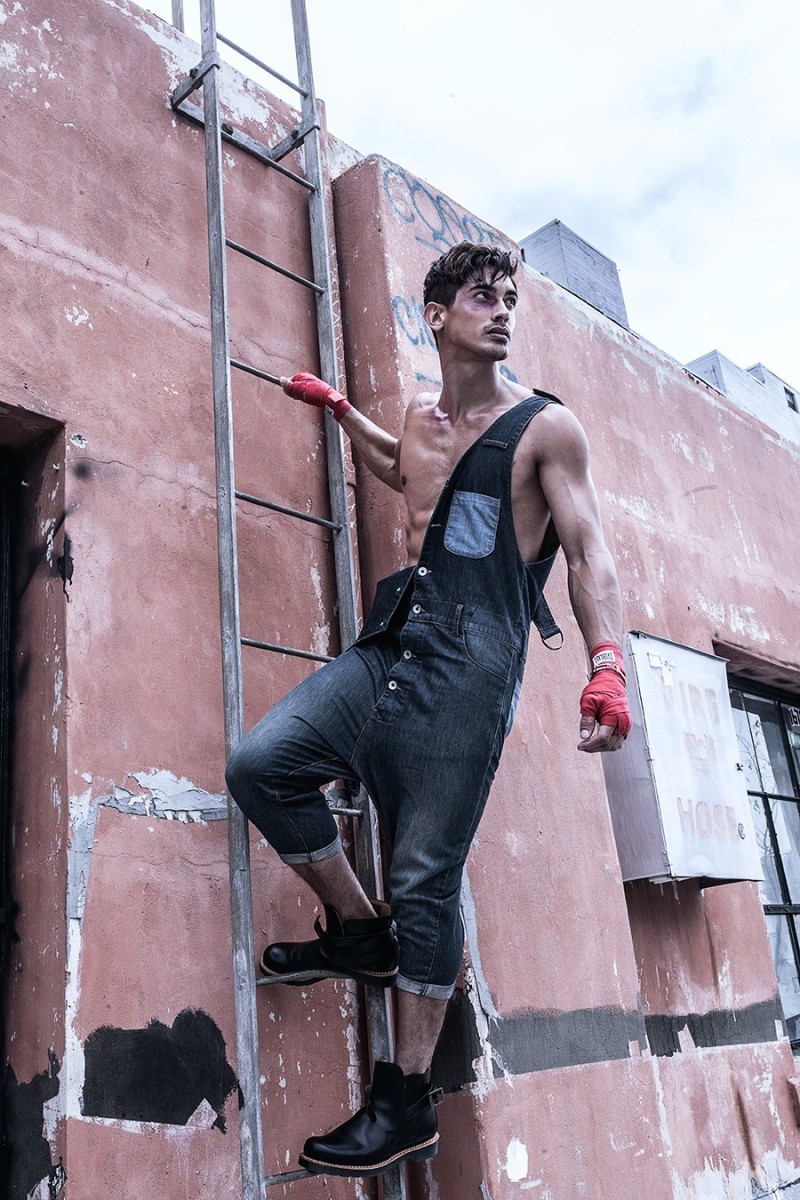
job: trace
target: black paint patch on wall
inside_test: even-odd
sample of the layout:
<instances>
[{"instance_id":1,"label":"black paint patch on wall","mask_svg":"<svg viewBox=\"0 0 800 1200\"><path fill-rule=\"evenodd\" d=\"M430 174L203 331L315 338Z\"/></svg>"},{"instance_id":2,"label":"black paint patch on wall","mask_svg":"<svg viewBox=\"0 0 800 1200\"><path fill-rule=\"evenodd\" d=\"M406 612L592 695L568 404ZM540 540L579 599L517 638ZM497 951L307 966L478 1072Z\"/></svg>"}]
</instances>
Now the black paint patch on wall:
<instances>
[{"instance_id":1,"label":"black paint patch on wall","mask_svg":"<svg viewBox=\"0 0 800 1200\"><path fill-rule=\"evenodd\" d=\"M477 1079L472 1063L483 1051L472 1007L463 990L456 989L447 1007L443 1027L436 1048L431 1069L433 1084L448 1093L457 1091Z\"/></svg>"},{"instance_id":2,"label":"black paint patch on wall","mask_svg":"<svg viewBox=\"0 0 800 1200\"><path fill-rule=\"evenodd\" d=\"M696 1047L708 1047L773 1042L778 1040L776 1020L783 1029L783 1014L778 994L767 1000L739 1009L714 1010L703 1014L655 1015L645 1018L648 1039L652 1053L659 1056L671 1056L680 1051L679 1032L687 1028Z\"/></svg>"},{"instance_id":3,"label":"black paint patch on wall","mask_svg":"<svg viewBox=\"0 0 800 1200\"><path fill-rule=\"evenodd\" d=\"M143 1029L126 1030L107 1026L96 1029L85 1041L85 1079L82 1103L83 1115L134 1121L185 1125L204 1099L218 1115L213 1125L225 1133L224 1102L237 1085L236 1076L227 1062L225 1042L219 1029L211 1018L200 1010L184 1010L176 1016L171 1028L154 1019Z\"/></svg>"},{"instance_id":4,"label":"black paint patch on wall","mask_svg":"<svg viewBox=\"0 0 800 1200\"><path fill-rule=\"evenodd\" d=\"M34 1076L30 1083L19 1083L11 1065L7 1063L4 1075L4 1114L0 1179L2 1183L2 1195L9 1200L24 1200L42 1180L48 1179L48 1191L54 1200L66 1180L61 1164L52 1164L50 1145L43 1135L44 1104L58 1095L60 1063L54 1053L49 1051L49 1069Z\"/></svg>"},{"instance_id":5,"label":"black paint patch on wall","mask_svg":"<svg viewBox=\"0 0 800 1200\"><path fill-rule=\"evenodd\" d=\"M645 1026L641 1012L607 1007L566 1012L544 1011L524 1011L489 1022L489 1038L500 1062L495 1064L495 1075L500 1076L504 1070L512 1074L521 1074L562 1067L631 1058L630 1043L636 1041L642 1050L646 1049Z\"/></svg>"},{"instance_id":6,"label":"black paint patch on wall","mask_svg":"<svg viewBox=\"0 0 800 1200\"><path fill-rule=\"evenodd\" d=\"M631 1042L657 1056L670 1056L680 1051L679 1031L687 1027L697 1047L755 1044L778 1041L776 1022L782 1022L782 1011L779 996L738 1010L717 1010L702 1014L643 1016L642 1012L607 1007L566 1012L526 1010L488 1021L495 1077L631 1058ZM433 1062L433 1081L450 1093L476 1080L473 1061L483 1052L471 1005L463 991L455 991Z\"/></svg>"}]
</instances>

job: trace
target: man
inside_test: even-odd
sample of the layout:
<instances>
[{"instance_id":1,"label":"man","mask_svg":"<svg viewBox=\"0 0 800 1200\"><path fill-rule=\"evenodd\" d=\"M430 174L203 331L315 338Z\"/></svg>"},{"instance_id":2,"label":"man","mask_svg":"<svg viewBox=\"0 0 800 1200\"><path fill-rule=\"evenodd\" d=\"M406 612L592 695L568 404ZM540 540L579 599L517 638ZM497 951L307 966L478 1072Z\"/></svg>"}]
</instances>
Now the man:
<instances>
[{"instance_id":1,"label":"man","mask_svg":"<svg viewBox=\"0 0 800 1200\"><path fill-rule=\"evenodd\" d=\"M437 342L443 381L442 392L421 394L409 404L399 439L379 428L322 381L304 373L282 382L288 395L333 412L371 472L405 497L408 567L379 583L374 605L355 646L305 680L278 703L242 742L227 767L231 794L280 855L314 890L325 908L326 924L316 921L316 941L268 945L260 967L269 976L304 970L319 978L335 969L371 986L396 984L398 1019L396 1063L377 1062L367 1105L329 1135L307 1139L300 1162L314 1173L372 1176L407 1158L424 1159L436 1154L438 1134L428 1071L464 949L458 901L463 869L516 708L532 619L546 632L554 629L540 591L560 541L566 557L571 605L590 654L592 675L581 696L580 751L617 751L630 728L621 650L621 600L614 566L604 541L584 433L575 417L554 397L519 386L500 373L517 319L516 259L491 247L461 243L433 264L424 282L425 316ZM368 787L393 847L387 890L392 908L366 897L346 859L320 786L336 778Z\"/></svg>"}]
</instances>

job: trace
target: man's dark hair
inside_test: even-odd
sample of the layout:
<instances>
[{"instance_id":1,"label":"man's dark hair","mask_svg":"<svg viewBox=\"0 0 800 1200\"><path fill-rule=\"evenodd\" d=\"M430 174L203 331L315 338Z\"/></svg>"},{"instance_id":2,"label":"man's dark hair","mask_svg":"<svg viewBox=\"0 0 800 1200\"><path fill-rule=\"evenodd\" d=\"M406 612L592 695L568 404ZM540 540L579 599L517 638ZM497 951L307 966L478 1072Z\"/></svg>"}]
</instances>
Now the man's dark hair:
<instances>
[{"instance_id":1,"label":"man's dark hair","mask_svg":"<svg viewBox=\"0 0 800 1200\"><path fill-rule=\"evenodd\" d=\"M462 242L453 247L432 264L425 278L423 294L424 305L430 302L440 303L446 307L451 306L460 287L471 279L477 278L489 283L500 277L506 276L512 279L517 270L519 260L512 254L487 245Z\"/></svg>"}]
</instances>

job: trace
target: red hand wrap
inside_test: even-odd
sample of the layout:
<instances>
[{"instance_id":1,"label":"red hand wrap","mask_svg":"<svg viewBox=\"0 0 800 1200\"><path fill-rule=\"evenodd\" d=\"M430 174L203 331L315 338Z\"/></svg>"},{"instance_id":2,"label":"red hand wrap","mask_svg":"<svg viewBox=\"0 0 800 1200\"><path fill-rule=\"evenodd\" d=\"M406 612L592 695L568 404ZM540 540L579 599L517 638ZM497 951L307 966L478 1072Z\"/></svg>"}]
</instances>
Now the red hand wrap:
<instances>
[{"instance_id":1,"label":"red hand wrap","mask_svg":"<svg viewBox=\"0 0 800 1200\"><path fill-rule=\"evenodd\" d=\"M312 374L305 372L301 372L292 376L285 388L287 394L308 404L320 408L329 408L336 420L340 421L349 410L351 406L344 396L333 388Z\"/></svg>"},{"instance_id":2,"label":"red hand wrap","mask_svg":"<svg viewBox=\"0 0 800 1200\"><path fill-rule=\"evenodd\" d=\"M598 725L615 727L618 735L627 736L632 726L626 691L626 679L622 651L613 643L600 643L591 651L592 675L581 695L580 714L593 717Z\"/></svg>"}]
</instances>

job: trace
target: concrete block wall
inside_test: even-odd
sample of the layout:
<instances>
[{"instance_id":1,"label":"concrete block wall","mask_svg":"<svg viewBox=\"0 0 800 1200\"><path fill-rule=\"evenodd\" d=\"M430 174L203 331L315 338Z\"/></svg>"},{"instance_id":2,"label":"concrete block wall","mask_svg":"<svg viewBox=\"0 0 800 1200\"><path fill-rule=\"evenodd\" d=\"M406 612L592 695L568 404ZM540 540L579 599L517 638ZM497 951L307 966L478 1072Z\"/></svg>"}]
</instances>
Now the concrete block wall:
<instances>
[{"instance_id":1,"label":"concrete block wall","mask_svg":"<svg viewBox=\"0 0 800 1200\"><path fill-rule=\"evenodd\" d=\"M168 109L170 90L198 59L198 48L127 0L0 0L9 103L1 129L0 285L15 296L0 357L0 435L17 446L20 468L15 778L15 884L21 907L6 1009L6 1111L28 1115L15 1126L15 1195L99 1197L114 1189L179 1198L238 1194L239 1178L218 633L202 134ZM440 1156L412 1174L412 1197L650 1195L656 1200L739 1200L800 1176L790 1084L795 1067L783 1033L757 888L743 883L706 891L621 885L601 765L574 752L585 655L569 610L562 564L550 598L567 638L558 654L534 647L518 718L468 866L468 961L436 1066L446 1090ZM620 568L628 627L752 659L800 691L797 531L780 518L779 496L797 494L798 448L582 300L524 266L518 332L508 368L519 380L558 393L587 426L608 537ZM505 236L396 164L358 156L331 140L349 398L395 432L410 394L437 385L438 359L421 317L421 281L432 258L463 237L509 244ZM268 1171L290 1166L307 1133L334 1125L358 1101L367 1059L355 988L332 982L309 989L269 989L259 1000ZM337 652L329 549L323 532L291 533L281 515L241 512L243 632L266 640ZM236 378L238 486L298 508L325 509L320 422L265 382ZM233 353L277 374L315 365L312 305L295 285L241 263L231 264ZM309 263L301 196L257 164L226 150L228 234L302 272ZM403 560L397 498L356 466L352 479L363 593ZM255 939L305 935L313 917L312 899L254 838ZM285 105L226 69L223 88L231 118L261 140L275 143L295 124ZM245 653L248 724L306 672L308 664ZM292 1185L310 1198L378 1195L378 1185L318 1180Z\"/></svg>"}]
</instances>

